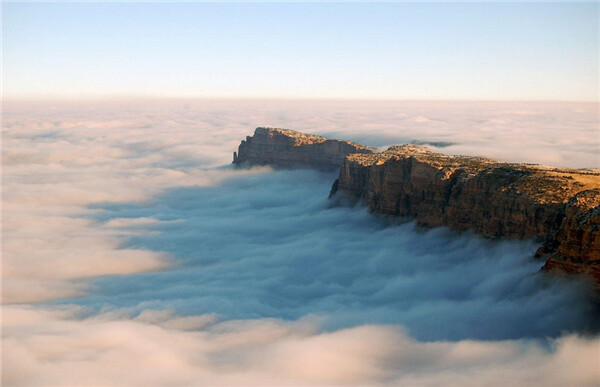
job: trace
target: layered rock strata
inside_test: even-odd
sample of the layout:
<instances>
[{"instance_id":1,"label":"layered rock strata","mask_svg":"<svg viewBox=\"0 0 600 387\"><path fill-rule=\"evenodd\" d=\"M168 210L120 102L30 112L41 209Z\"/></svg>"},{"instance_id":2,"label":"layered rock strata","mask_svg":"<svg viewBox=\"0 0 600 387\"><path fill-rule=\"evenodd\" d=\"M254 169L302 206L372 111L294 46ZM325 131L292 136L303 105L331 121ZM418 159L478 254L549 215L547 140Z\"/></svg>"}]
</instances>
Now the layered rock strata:
<instances>
[{"instance_id":1,"label":"layered rock strata","mask_svg":"<svg viewBox=\"0 0 600 387\"><path fill-rule=\"evenodd\" d=\"M549 271L557 269L571 273L586 275L594 279L600 290L600 170L555 168L529 164L502 163L484 158L446 155L435 152L424 146L412 145L394 146L381 153L363 145L280 129L257 128L254 135L241 142L238 153L234 153L234 164L243 163L284 167L305 166L326 169L340 168L339 177L333 184L331 195L339 198L362 201L372 210L382 214L415 218L418 224L428 227L445 226L457 231L470 230L482 235L495 238L537 238L542 244L536 255L547 257L544 269Z\"/></svg>"},{"instance_id":2,"label":"layered rock strata","mask_svg":"<svg viewBox=\"0 0 600 387\"><path fill-rule=\"evenodd\" d=\"M414 217L418 224L429 227L446 226L457 231L472 230L479 234L496 238L536 238L544 243L537 253L538 256L548 256L544 270L558 269L577 274L589 274L600 286L600 171L554 168L536 165L501 163L483 158L446 155L434 152L423 146L405 145L391 147L383 153L367 155L354 154L347 156L331 194L361 200L373 210L383 214Z\"/></svg>"},{"instance_id":3,"label":"layered rock strata","mask_svg":"<svg viewBox=\"0 0 600 387\"><path fill-rule=\"evenodd\" d=\"M334 140L319 136L307 134L291 130L275 128L258 127L255 131L253 136L249 136L239 144L238 152L234 152L233 164L266 165L270 165L278 167L310 167L325 170L337 170L341 165L348 154L367 154L376 152L373 148L347 141Z\"/></svg>"},{"instance_id":4,"label":"layered rock strata","mask_svg":"<svg viewBox=\"0 0 600 387\"><path fill-rule=\"evenodd\" d=\"M565 216L559 229L553 237L538 250L538 255L549 255L543 269L548 271L559 269L563 271L578 274L584 273L590 276L600 289L600 189L581 191L567 202Z\"/></svg>"}]
</instances>

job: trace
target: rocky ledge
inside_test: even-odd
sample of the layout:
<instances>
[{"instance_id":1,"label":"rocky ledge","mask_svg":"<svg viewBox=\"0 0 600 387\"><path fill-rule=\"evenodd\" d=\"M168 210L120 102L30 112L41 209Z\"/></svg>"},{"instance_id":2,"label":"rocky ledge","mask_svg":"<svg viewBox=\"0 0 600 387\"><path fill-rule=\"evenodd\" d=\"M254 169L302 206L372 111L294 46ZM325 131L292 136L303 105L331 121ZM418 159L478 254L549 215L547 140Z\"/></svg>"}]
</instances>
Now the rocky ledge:
<instances>
[{"instance_id":1,"label":"rocky ledge","mask_svg":"<svg viewBox=\"0 0 600 387\"><path fill-rule=\"evenodd\" d=\"M255 129L254 136L249 136L239 144L238 152L234 152L233 159L233 164L264 165L270 165L278 167L309 167L327 170L337 170L342 164L347 155L358 153L374 153L375 149L348 141L334 140L286 129L260 127Z\"/></svg>"},{"instance_id":2,"label":"rocky ledge","mask_svg":"<svg viewBox=\"0 0 600 387\"><path fill-rule=\"evenodd\" d=\"M267 164L283 167L304 166L332 169L341 165L338 179L334 182L330 196L345 200L362 201L372 210L382 214L415 218L418 224L427 227L446 226L456 231L472 230L479 234L494 238L534 238L543 243L535 255L547 258L543 270L559 270L591 277L600 288L600 170L555 168L537 165L503 163L484 158L447 155L435 152L426 147L414 145L392 146L382 154L362 145L279 129L257 128L253 137L248 137L240 146L238 155L234 153L234 163Z\"/></svg>"},{"instance_id":3,"label":"rocky ledge","mask_svg":"<svg viewBox=\"0 0 600 387\"><path fill-rule=\"evenodd\" d=\"M472 230L479 234L496 238L535 238L544 243L535 255L547 257L544 270L560 269L567 272L590 275L600 286L600 171L554 168L537 165L502 163L483 158L443 155L420 145L392 146L383 153L367 155L352 154L347 157L332 188L332 195L361 200L376 212L397 216L407 216L415 218L418 224L429 227L446 226L457 231Z\"/></svg>"}]
</instances>

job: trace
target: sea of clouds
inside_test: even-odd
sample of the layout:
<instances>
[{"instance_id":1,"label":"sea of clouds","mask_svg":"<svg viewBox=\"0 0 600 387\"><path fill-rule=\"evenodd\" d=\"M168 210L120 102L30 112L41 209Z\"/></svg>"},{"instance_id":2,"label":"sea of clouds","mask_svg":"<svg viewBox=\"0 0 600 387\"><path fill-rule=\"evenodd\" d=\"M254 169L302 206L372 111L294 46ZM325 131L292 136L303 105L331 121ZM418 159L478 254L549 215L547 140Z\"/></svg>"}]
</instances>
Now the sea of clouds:
<instances>
[{"instance_id":1,"label":"sea of clouds","mask_svg":"<svg viewBox=\"0 0 600 387\"><path fill-rule=\"evenodd\" d=\"M285 127L359 142L378 147L407 142L432 143L445 153L482 155L506 161L530 162L571 167L599 167L598 103L543 103L240 101L171 100L167 101L59 102L5 102L3 122L3 383L7 385L68 384L255 384L268 385L343 384L482 385L508 379L512 385L551 384L592 385L600 383L598 317L587 283L540 274L533 241L488 241L468 233L456 234L445 229L421 230L412 223L378 218L361 207L339 207L326 198L335 175L306 170L274 171L267 167L235 170L229 164L240 140L259 126Z\"/></svg>"}]
</instances>

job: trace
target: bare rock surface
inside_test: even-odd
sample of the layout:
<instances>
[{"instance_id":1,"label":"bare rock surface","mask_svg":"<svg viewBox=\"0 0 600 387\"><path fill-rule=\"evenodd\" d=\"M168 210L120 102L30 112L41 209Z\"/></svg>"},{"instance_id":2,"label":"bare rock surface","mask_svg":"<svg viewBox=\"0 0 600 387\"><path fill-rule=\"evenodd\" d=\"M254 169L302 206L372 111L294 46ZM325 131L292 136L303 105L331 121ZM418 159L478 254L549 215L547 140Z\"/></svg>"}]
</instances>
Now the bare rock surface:
<instances>
[{"instance_id":1,"label":"bare rock surface","mask_svg":"<svg viewBox=\"0 0 600 387\"><path fill-rule=\"evenodd\" d=\"M374 149L354 143L326 138L283 129L257 128L254 135L241 142L238 153L234 155L234 164L243 163L283 167L306 166L322 169L340 168L339 176L332 186L331 196L362 201L372 210L382 214L415 218L418 224L427 227L446 226L456 231L472 230L477 233L491 238L534 238L543 243L535 255L547 257L544 270L560 270L593 278L600 290L600 170L559 168L530 164L503 163L481 157L451 156L435 152L425 146L413 145L392 146L384 152L376 153Z\"/></svg>"},{"instance_id":2,"label":"bare rock surface","mask_svg":"<svg viewBox=\"0 0 600 387\"><path fill-rule=\"evenodd\" d=\"M255 131L253 136L249 136L241 142L238 152L234 153L233 164L264 165L270 165L278 167L309 167L327 170L338 170L347 155L355 153L374 153L375 149L348 141L327 139L327 138L286 129L258 127Z\"/></svg>"},{"instance_id":3,"label":"bare rock surface","mask_svg":"<svg viewBox=\"0 0 600 387\"><path fill-rule=\"evenodd\" d=\"M569 200L566 207L565 216L559 229L550 241L538 249L538 255L550 254L544 266L544 270L549 271L557 269L577 274L586 274L592 278L600 289L600 189L582 191Z\"/></svg>"}]
</instances>

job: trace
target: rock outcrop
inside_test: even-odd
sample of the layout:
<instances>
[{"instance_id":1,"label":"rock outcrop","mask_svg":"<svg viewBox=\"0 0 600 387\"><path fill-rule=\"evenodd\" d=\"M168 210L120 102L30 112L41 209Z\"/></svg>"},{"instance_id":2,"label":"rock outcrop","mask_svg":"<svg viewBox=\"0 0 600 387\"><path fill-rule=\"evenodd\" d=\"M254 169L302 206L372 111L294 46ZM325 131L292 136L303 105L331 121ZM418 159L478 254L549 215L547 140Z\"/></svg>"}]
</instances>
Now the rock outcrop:
<instances>
[{"instance_id":1,"label":"rock outcrop","mask_svg":"<svg viewBox=\"0 0 600 387\"><path fill-rule=\"evenodd\" d=\"M565 216L559 229L553 237L539 249L537 255L549 255L542 269L549 271L557 269L567 272L578 274L586 274L592 278L600 289L600 189L594 189L580 192L568 201L565 212Z\"/></svg>"},{"instance_id":2,"label":"rock outcrop","mask_svg":"<svg viewBox=\"0 0 600 387\"><path fill-rule=\"evenodd\" d=\"M374 211L384 214L414 217L418 224L429 227L446 226L457 231L472 230L479 234L496 238L536 238L544 243L536 255L548 257L544 270L561 269L570 273L588 274L600 284L600 171L557 168L528 164L501 163L483 158L446 155L434 152L423 146L406 145L391 147L383 153L367 155L352 154L347 157L332 188L332 195L361 200Z\"/></svg>"},{"instance_id":3,"label":"rock outcrop","mask_svg":"<svg viewBox=\"0 0 600 387\"><path fill-rule=\"evenodd\" d=\"M253 137L249 137L240 145L238 154L234 154L234 163L267 164L281 167L306 166L329 169L341 166L338 179L334 183L330 195L345 200L362 201L373 211L394 216L413 217L419 225L428 227L445 226L457 231L470 230L482 235L494 238L534 238L543 243L535 255L547 257L543 270L549 271L557 269L571 273L587 275L596 281L600 290L600 170L555 168L537 165L502 163L485 158L447 155L434 152L427 147L415 145L394 146L381 153L375 153L374 149L357 144L281 129L257 128Z\"/></svg>"},{"instance_id":4,"label":"rock outcrop","mask_svg":"<svg viewBox=\"0 0 600 387\"><path fill-rule=\"evenodd\" d=\"M241 142L238 152L234 152L233 164L270 165L278 167L310 167L325 170L338 170L347 155L357 153L365 154L376 152L373 148L346 141L328 139L323 137L285 129L258 127L255 131L253 136L249 136Z\"/></svg>"}]
</instances>

